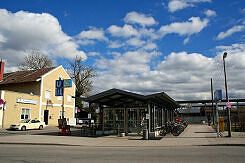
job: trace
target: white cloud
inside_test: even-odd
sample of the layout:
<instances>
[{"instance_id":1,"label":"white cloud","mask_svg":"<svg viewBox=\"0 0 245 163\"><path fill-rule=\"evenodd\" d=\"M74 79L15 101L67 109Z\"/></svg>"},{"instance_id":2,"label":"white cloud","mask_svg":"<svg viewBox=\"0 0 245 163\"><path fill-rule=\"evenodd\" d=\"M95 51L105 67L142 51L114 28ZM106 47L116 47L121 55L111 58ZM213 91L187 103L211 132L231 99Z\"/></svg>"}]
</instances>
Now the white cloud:
<instances>
[{"instance_id":1,"label":"white cloud","mask_svg":"<svg viewBox=\"0 0 245 163\"><path fill-rule=\"evenodd\" d=\"M113 49L114 48L119 48L124 46L126 44L121 42L122 41L117 40L115 41L111 41L109 42L109 46L108 47Z\"/></svg>"},{"instance_id":2,"label":"white cloud","mask_svg":"<svg viewBox=\"0 0 245 163\"><path fill-rule=\"evenodd\" d=\"M157 24L157 23L153 17L145 15L146 14L142 14L132 11L134 12L129 12L124 19L124 22L130 24L139 24L144 27L147 26L151 26Z\"/></svg>"},{"instance_id":3,"label":"white cloud","mask_svg":"<svg viewBox=\"0 0 245 163\"><path fill-rule=\"evenodd\" d=\"M156 44L152 42L148 42L147 44L143 46L143 49L148 50L152 50L157 49L157 45Z\"/></svg>"},{"instance_id":4,"label":"white cloud","mask_svg":"<svg viewBox=\"0 0 245 163\"><path fill-rule=\"evenodd\" d=\"M4 36L0 34L0 42L4 43L4 42L8 41L7 40ZM0 45L1 47L1 43Z\"/></svg>"},{"instance_id":5,"label":"white cloud","mask_svg":"<svg viewBox=\"0 0 245 163\"><path fill-rule=\"evenodd\" d=\"M160 55L157 53L149 53L142 51L135 51L127 52L112 59L106 59L104 58L98 61L96 65L103 67L103 71L99 72L97 77L95 79L95 88L96 92L112 88L117 88L146 94L163 91L172 97L177 100L189 99L211 99L210 90L210 78L213 78L214 89L224 89L224 80L222 60L222 56L224 49L229 53L226 59L228 87L231 98L240 98L245 96L244 89L245 91L245 76L241 75L237 78L237 74L245 74L245 44L234 44L230 46L223 46L217 47L217 56L210 58L198 53L177 52L173 52L166 56L154 69L150 67L151 61L154 57Z\"/></svg>"},{"instance_id":6,"label":"white cloud","mask_svg":"<svg viewBox=\"0 0 245 163\"><path fill-rule=\"evenodd\" d=\"M84 39L80 40L77 40L76 43L80 45L91 45L95 44L95 41L93 40Z\"/></svg>"},{"instance_id":7,"label":"white cloud","mask_svg":"<svg viewBox=\"0 0 245 163\"><path fill-rule=\"evenodd\" d=\"M132 38L126 41L126 42L128 45L138 47L143 46L146 42L142 40L141 40L138 38Z\"/></svg>"},{"instance_id":8,"label":"white cloud","mask_svg":"<svg viewBox=\"0 0 245 163\"><path fill-rule=\"evenodd\" d=\"M86 55L91 56L99 56L101 54L98 52L88 52L88 54Z\"/></svg>"},{"instance_id":9,"label":"white cloud","mask_svg":"<svg viewBox=\"0 0 245 163\"><path fill-rule=\"evenodd\" d=\"M116 57L120 57L121 55L121 53L117 52L107 52L110 54L114 55Z\"/></svg>"},{"instance_id":10,"label":"white cloud","mask_svg":"<svg viewBox=\"0 0 245 163\"><path fill-rule=\"evenodd\" d=\"M174 12L188 7L195 7L195 4L205 2L211 2L211 0L170 0L168 4L168 7L170 12Z\"/></svg>"},{"instance_id":11,"label":"white cloud","mask_svg":"<svg viewBox=\"0 0 245 163\"><path fill-rule=\"evenodd\" d=\"M153 40L160 38L159 37L159 36L154 29L150 28L151 29L144 28L140 28L142 29L138 29L139 37L142 37L147 38Z\"/></svg>"},{"instance_id":12,"label":"white cloud","mask_svg":"<svg viewBox=\"0 0 245 163\"><path fill-rule=\"evenodd\" d=\"M216 12L212 10L207 10L203 13L208 17L216 16Z\"/></svg>"},{"instance_id":13,"label":"white cloud","mask_svg":"<svg viewBox=\"0 0 245 163\"><path fill-rule=\"evenodd\" d=\"M220 40L230 36L234 33L239 32L245 30L245 26L243 25L239 25L235 26L231 28L225 32L220 32L217 37L217 40Z\"/></svg>"},{"instance_id":14,"label":"white cloud","mask_svg":"<svg viewBox=\"0 0 245 163\"><path fill-rule=\"evenodd\" d=\"M188 36L184 41L183 43L186 44L188 43L190 38Z\"/></svg>"},{"instance_id":15,"label":"white cloud","mask_svg":"<svg viewBox=\"0 0 245 163\"><path fill-rule=\"evenodd\" d=\"M112 25L107 29L109 33L113 36L118 37L122 37L126 38L131 36L135 36L138 35L138 31L135 29L130 25L125 24L123 27L119 27L115 25Z\"/></svg>"},{"instance_id":16,"label":"white cloud","mask_svg":"<svg viewBox=\"0 0 245 163\"><path fill-rule=\"evenodd\" d=\"M192 6L192 4L187 4L186 2L177 0L173 0L168 3L168 7L170 12L175 12L175 11L183 9L187 7Z\"/></svg>"},{"instance_id":17,"label":"white cloud","mask_svg":"<svg viewBox=\"0 0 245 163\"><path fill-rule=\"evenodd\" d=\"M149 65L150 62L153 57L159 55L159 53L149 53L141 51L137 51L133 52L128 52L117 58L108 60L104 58L98 61L97 65L104 69L104 71L100 72L96 78L95 83L95 89L101 91L100 85L103 85L103 89L117 88L124 89L145 94L150 93L162 91L166 91L169 95L180 100L187 97L196 98L200 96L205 97L209 95L209 91L205 90L209 87L210 75L211 77L210 71L213 67L214 61L200 54L192 53L194 54L187 54L186 52L176 53L172 53L165 58L157 67L155 70L152 70Z\"/></svg>"},{"instance_id":18,"label":"white cloud","mask_svg":"<svg viewBox=\"0 0 245 163\"><path fill-rule=\"evenodd\" d=\"M97 40L104 41L108 41L108 39L105 35L103 29L98 29L94 27L90 27L90 30L84 31L81 32L78 36L78 38L82 39Z\"/></svg>"},{"instance_id":19,"label":"white cloud","mask_svg":"<svg viewBox=\"0 0 245 163\"><path fill-rule=\"evenodd\" d=\"M145 72L150 67L146 64L150 62L152 57L159 55L159 52L148 52L141 50L138 51L129 51L113 59L107 59L103 58L97 61L95 65L99 68L103 69L107 69L110 73L119 75L118 73L122 74L133 73Z\"/></svg>"},{"instance_id":20,"label":"white cloud","mask_svg":"<svg viewBox=\"0 0 245 163\"><path fill-rule=\"evenodd\" d=\"M208 24L208 19L204 19L202 20L198 17L192 17L186 22L175 22L169 25L162 26L159 31L162 36L166 35L167 34L175 33L181 35L191 35L197 33L198 33L205 28Z\"/></svg>"},{"instance_id":21,"label":"white cloud","mask_svg":"<svg viewBox=\"0 0 245 163\"><path fill-rule=\"evenodd\" d=\"M78 46L76 42L71 37L67 35L63 32L59 23L57 19L51 15L47 13L38 14L21 11L14 13L8 11L4 9L0 9L0 22L5 22L0 24L0 34L4 40L0 42L0 57L7 61L6 67L12 68L19 64L19 62L23 60L23 56L31 49L38 49L53 58L62 57L68 58L72 58L76 55L79 55L86 59L86 55L82 50L78 50Z\"/></svg>"}]
</instances>

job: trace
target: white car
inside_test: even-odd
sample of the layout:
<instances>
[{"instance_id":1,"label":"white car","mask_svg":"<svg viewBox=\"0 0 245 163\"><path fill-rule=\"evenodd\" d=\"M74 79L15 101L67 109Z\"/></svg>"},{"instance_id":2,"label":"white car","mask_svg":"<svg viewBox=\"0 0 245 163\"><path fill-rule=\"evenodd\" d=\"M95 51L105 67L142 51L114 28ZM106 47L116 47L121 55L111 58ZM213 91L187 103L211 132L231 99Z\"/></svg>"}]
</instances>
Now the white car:
<instances>
[{"instance_id":1,"label":"white car","mask_svg":"<svg viewBox=\"0 0 245 163\"><path fill-rule=\"evenodd\" d=\"M40 130L44 128L46 126L45 123L46 122L40 122L40 121L35 119L31 120L30 119L28 120L23 120L19 123L18 124L14 124L10 125L10 129L16 130L20 130L24 131L28 129L40 129Z\"/></svg>"}]
</instances>

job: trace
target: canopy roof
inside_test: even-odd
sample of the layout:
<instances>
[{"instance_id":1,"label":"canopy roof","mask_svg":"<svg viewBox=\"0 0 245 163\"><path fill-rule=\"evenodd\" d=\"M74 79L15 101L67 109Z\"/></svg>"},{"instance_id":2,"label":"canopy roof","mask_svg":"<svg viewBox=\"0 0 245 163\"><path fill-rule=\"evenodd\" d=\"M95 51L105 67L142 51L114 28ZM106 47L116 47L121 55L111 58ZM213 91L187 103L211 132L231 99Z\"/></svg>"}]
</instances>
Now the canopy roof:
<instances>
[{"instance_id":1,"label":"canopy roof","mask_svg":"<svg viewBox=\"0 0 245 163\"><path fill-rule=\"evenodd\" d=\"M111 89L106 91L105 91L95 95L85 98L84 101L86 101L90 103L96 103L107 106L112 107L139 106L145 105L149 103L153 103L159 106L161 106L165 107L169 109L174 109L179 107L179 104L165 93L164 92L148 95L143 95L130 92L117 89Z\"/></svg>"}]
</instances>

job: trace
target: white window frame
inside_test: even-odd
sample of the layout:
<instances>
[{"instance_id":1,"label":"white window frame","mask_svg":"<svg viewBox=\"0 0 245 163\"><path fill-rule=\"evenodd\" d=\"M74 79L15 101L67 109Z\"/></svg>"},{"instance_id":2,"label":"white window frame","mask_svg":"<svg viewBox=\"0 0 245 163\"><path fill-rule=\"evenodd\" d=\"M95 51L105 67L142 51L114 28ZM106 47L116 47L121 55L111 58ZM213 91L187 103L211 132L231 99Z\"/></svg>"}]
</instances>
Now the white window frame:
<instances>
[{"instance_id":1,"label":"white window frame","mask_svg":"<svg viewBox=\"0 0 245 163\"><path fill-rule=\"evenodd\" d=\"M51 91L49 90L45 90L45 99L51 99Z\"/></svg>"},{"instance_id":2,"label":"white window frame","mask_svg":"<svg viewBox=\"0 0 245 163\"><path fill-rule=\"evenodd\" d=\"M60 120L62 117L62 110L60 110L59 114ZM64 118L66 118L66 111L64 111Z\"/></svg>"},{"instance_id":3,"label":"white window frame","mask_svg":"<svg viewBox=\"0 0 245 163\"><path fill-rule=\"evenodd\" d=\"M22 107L20 113L20 120L25 120L26 118L25 119L26 114L26 110L29 110L29 115L28 119L31 119L31 109L30 108ZM24 119L22 119L22 116L21 118L22 114L22 110L24 110L25 108Z\"/></svg>"},{"instance_id":4,"label":"white window frame","mask_svg":"<svg viewBox=\"0 0 245 163\"><path fill-rule=\"evenodd\" d=\"M72 102L72 96L71 95L67 95L67 102Z\"/></svg>"}]
</instances>

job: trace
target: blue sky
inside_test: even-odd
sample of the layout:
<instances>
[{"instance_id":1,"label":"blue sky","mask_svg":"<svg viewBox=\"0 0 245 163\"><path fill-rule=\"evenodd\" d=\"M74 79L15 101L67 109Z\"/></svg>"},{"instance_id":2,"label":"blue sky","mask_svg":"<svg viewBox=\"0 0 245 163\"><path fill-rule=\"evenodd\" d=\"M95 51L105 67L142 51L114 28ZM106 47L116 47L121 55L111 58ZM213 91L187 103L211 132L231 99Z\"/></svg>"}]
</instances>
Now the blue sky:
<instances>
[{"instance_id":1,"label":"blue sky","mask_svg":"<svg viewBox=\"0 0 245 163\"><path fill-rule=\"evenodd\" d=\"M210 99L210 78L214 79L214 89L224 89L222 69L222 55L224 51L228 51L227 63L230 98L243 98L245 95L243 83L245 82L244 70L245 54L245 1L241 0L135 0L74 0L70 1L52 0L26 0L22 1L14 0L1 0L0 5L0 19L1 23L0 28L0 56L6 63L5 71L15 71L25 55L34 48L51 57L57 65L62 64L66 67L68 61L78 55L84 57L84 64L92 66L97 70L97 75L94 79L94 89L92 93L96 93L112 88L117 88L145 94L164 91L172 97L178 100L187 99Z\"/></svg>"}]
</instances>

